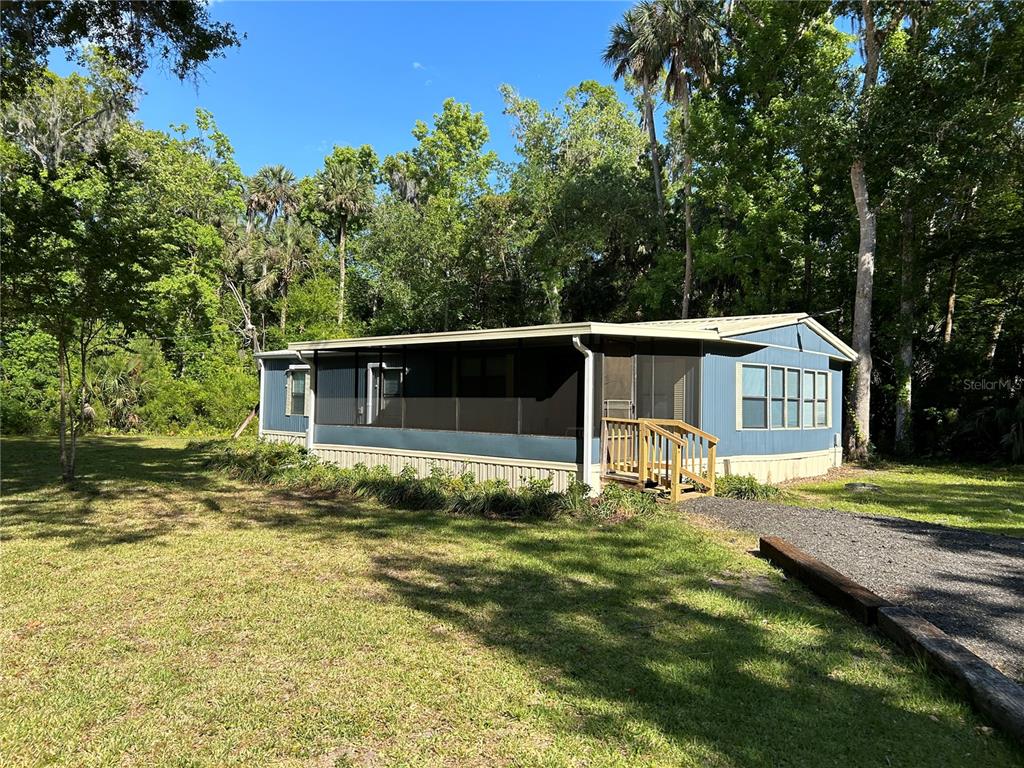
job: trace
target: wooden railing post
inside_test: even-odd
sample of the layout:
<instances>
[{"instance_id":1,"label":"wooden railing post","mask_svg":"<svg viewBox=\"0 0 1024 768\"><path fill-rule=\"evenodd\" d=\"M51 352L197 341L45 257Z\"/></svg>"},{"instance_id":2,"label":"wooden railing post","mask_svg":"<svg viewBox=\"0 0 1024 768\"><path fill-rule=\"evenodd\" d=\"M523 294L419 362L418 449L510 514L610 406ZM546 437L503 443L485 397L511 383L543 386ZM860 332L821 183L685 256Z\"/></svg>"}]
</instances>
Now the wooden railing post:
<instances>
[{"instance_id":1,"label":"wooden railing post","mask_svg":"<svg viewBox=\"0 0 1024 768\"><path fill-rule=\"evenodd\" d=\"M708 495L713 496L715 495L716 457L716 451L717 447L715 443L712 443L709 448L708 465L708 471L707 475L708 479Z\"/></svg>"},{"instance_id":2,"label":"wooden railing post","mask_svg":"<svg viewBox=\"0 0 1024 768\"><path fill-rule=\"evenodd\" d=\"M646 425L641 421L639 425L639 438L640 448L638 480L641 488L645 487L647 478L648 466L648 431Z\"/></svg>"},{"instance_id":3,"label":"wooden railing post","mask_svg":"<svg viewBox=\"0 0 1024 768\"><path fill-rule=\"evenodd\" d=\"M672 472L670 494L670 498L672 502L678 502L680 498L681 472L680 473L681 450L679 445L672 443Z\"/></svg>"}]
</instances>

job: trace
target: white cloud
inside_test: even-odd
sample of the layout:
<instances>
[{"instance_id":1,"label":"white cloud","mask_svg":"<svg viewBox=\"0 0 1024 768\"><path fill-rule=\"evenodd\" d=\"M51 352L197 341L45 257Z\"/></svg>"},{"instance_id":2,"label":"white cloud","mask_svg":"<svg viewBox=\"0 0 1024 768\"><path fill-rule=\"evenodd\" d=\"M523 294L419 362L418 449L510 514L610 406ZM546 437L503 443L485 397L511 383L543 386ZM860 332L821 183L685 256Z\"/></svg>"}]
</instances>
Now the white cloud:
<instances>
[{"instance_id":1,"label":"white cloud","mask_svg":"<svg viewBox=\"0 0 1024 768\"><path fill-rule=\"evenodd\" d=\"M412 68L415 70L422 70L425 68L423 64L415 60L412 64Z\"/></svg>"}]
</instances>

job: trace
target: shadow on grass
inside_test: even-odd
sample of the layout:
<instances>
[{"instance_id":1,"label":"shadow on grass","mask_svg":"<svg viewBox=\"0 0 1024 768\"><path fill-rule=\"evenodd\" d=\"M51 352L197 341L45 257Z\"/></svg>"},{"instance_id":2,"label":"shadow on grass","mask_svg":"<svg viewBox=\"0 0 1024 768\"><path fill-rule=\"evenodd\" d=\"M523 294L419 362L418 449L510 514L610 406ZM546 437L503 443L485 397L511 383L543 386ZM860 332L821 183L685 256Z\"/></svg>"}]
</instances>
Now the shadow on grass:
<instances>
[{"instance_id":1,"label":"shadow on grass","mask_svg":"<svg viewBox=\"0 0 1024 768\"><path fill-rule=\"evenodd\" d=\"M435 635L467 636L528 666L558 702L550 717L568 734L585 734L622 747L624 759L647 752L664 739L682 747L702 765L952 765L967 754L1010 753L1000 738L970 739L958 717L937 719L921 702L949 689L933 679L906 669L890 677L874 666L892 664L889 651L841 615L811 600L797 587L759 577L722 576L730 556L699 533L671 522L638 522L602 527L560 522L526 523L451 517L431 512L405 512L356 503L305 499L301 511L248 510L237 524L265 526L325 542L355 536L364 540L375 578L404 604L430 619Z\"/></svg>"},{"instance_id":2,"label":"shadow on grass","mask_svg":"<svg viewBox=\"0 0 1024 768\"><path fill-rule=\"evenodd\" d=\"M687 568L676 559L676 571L669 580L636 567L636 557L663 560L667 553L640 533L621 531L627 546L620 549L617 535L609 542L591 544L586 535L573 538L573 554L552 562L508 563L505 557L461 563L434 555L382 554L374 560L379 577L409 606L477 637L485 645L514 655L547 676L546 682L555 693L573 703L573 714L564 724L567 730L615 740L639 752L661 737L688 746L710 764L767 765L886 764L890 758L902 762L900 739L912 732L911 742L928 732L938 739L950 736L924 713L911 711L896 700L897 687L880 680L864 682L846 665L865 655L867 646L857 632L836 632L827 628L845 622L827 611L793 605L783 597L751 596L741 584L713 586L704 567ZM781 641L775 631L782 624L815 627L805 643ZM938 746L919 755L921 765L943 754ZM637 724L643 721L656 736Z\"/></svg>"},{"instance_id":3,"label":"shadow on grass","mask_svg":"<svg viewBox=\"0 0 1024 768\"><path fill-rule=\"evenodd\" d=\"M546 708L547 721L567 735L589 734L616 751L615 759L624 763L669 741L704 765L941 765L997 757L1009 765L1014 755L1001 739L974 736L956 714L932 717L937 684L906 669L886 676L890 653L838 614L807 599L792 586L772 581L769 590L752 589L746 579L721 575L732 559L721 547L684 525L664 521L600 527L563 523L515 523L395 510L342 499L311 499L301 494L269 490L250 505L228 496L241 490L204 472L200 454L138 442L98 440L83 453L83 483L71 493L45 480L39 466L47 446L17 441L4 444L4 475L20 491L5 503L4 523L33 536L62 537L74 548L129 546L162 537L191 522L188 512L198 509L240 527L259 526L305 542L357 541L370 558L371 574L396 600L449 632L464 633L529 667L548 696L532 706ZM144 514L142 526L95 521L102 506L128 502L160 506L160 514Z\"/></svg>"},{"instance_id":4,"label":"shadow on grass","mask_svg":"<svg viewBox=\"0 0 1024 768\"><path fill-rule=\"evenodd\" d=\"M224 485L203 468L201 451L186 449L184 440L167 445L154 445L151 439L128 437L88 437L78 443L78 478L68 487L59 482L59 447L56 439L4 438L2 445L3 525L7 537L64 538L73 549L137 543L155 539L193 523L185 519L191 507L182 503L192 493L220 490ZM102 519L103 513L134 505L148 510L144 520L134 513L119 519ZM205 496L201 502L216 505L217 501Z\"/></svg>"}]
</instances>

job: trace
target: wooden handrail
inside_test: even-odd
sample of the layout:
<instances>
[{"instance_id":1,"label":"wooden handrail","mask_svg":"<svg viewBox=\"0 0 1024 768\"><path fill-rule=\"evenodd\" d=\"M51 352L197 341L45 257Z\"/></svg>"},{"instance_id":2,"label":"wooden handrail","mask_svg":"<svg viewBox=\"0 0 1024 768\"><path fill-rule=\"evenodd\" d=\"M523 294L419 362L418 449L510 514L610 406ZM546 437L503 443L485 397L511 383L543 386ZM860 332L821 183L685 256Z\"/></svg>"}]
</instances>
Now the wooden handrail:
<instances>
[{"instance_id":1,"label":"wooden handrail","mask_svg":"<svg viewBox=\"0 0 1024 768\"><path fill-rule=\"evenodd\" d=\"M677 419L643 419L641 420L660 425L668 425L675 426L685 432L689 432L704 438L713 444L719 443L719 438L696 427L684 421Z\"/></svg>"}]
</instances>

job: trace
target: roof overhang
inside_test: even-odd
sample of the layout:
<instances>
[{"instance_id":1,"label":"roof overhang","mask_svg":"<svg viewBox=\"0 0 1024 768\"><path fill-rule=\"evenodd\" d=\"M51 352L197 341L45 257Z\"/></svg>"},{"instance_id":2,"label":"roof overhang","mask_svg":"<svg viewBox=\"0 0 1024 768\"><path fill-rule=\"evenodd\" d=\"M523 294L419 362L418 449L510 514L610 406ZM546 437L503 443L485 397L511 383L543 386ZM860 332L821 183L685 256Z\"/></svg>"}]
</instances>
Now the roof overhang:
<instances>
[{"instance_id":1,"label":"roof overhang","mask_svg":"<svg viewBox=\"0 0 1024 768\"><path fill-rule=\"evenodd\" d=\"M644 328L623 324L585 322L579 323L461 331L353 338L318 341L307 341L291 343L288 347L292 352L427 344L491 341L507 341L530 338L568 338L578 335L599 335L625 337L676 338L716 340L719 334L709 331L694 331L683 334L670 328Z\"/></svg>"},{"instance_id":2,"label":"roof overhang","mask_svg":"<svg viewBox=\"0 0 1024 768\"><path fill-rule=\"evenodd\" d=\"M258 357L296 356L301 353L366 348L467 342L510 341L523 339L566 338L579 335L596 335L625 338L651 338L726 342L757 345L756 341L738 338L751 333L796 324L806 325L836 348L840 355L829 355L835 359L851 362L857 359L856 352L816 320L805 313L629 323L588 322L502 328L304 341L289 344L287 350L261 353Z\"/></svg>"}]
</instances>

